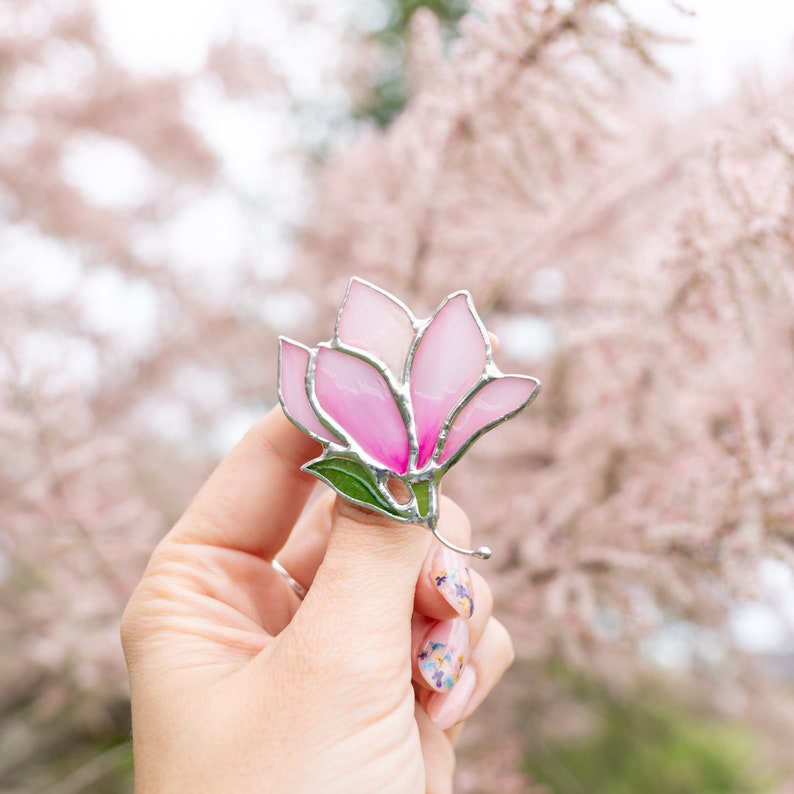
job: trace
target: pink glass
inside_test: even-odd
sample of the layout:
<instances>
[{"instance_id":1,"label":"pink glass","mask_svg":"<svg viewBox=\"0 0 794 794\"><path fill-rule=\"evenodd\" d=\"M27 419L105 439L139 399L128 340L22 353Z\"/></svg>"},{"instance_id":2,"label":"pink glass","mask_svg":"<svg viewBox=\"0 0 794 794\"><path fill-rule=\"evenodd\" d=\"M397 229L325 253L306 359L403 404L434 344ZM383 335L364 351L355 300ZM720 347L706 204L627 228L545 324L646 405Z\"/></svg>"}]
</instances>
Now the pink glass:
<instances>
[{"instance_id":1,"label":"pink glass","mask_svg":"<svg viewBox=\"0 0 794 794\"><path fill-rule=\"evenodd\" d=\"M426 524L445 545L464 553L490 557L489 549L468 550L454 546L438 534L438 486L443 475L483 433L521 411L535 398L541 386L535 377L502 374L494 364L490 340L467 291L450 294L428 320L419 320L396 297L356 277L350 283L338 315L334 339L310 349L283 337L279 341L279 398L285 413L300 429L323 444L323 455L303 466L343 496L401 521ZM393 478L401 479L411 496L398 502L388 486Z\"/></svg>"},{"instance_id":2,"label":"pink glass","mask_svg":"<svg viewBox=\"0 0 794 794\"><path fill-rule=\"evenodd\" d=\"M344 429L345 434L382 467L404 475L408 468L410 448L406 424L400 412L395 395L382 375L371 363L343 350L320 347L317 358L314 382L317 402L337 426Z\"/></svg>"}]
</instances>

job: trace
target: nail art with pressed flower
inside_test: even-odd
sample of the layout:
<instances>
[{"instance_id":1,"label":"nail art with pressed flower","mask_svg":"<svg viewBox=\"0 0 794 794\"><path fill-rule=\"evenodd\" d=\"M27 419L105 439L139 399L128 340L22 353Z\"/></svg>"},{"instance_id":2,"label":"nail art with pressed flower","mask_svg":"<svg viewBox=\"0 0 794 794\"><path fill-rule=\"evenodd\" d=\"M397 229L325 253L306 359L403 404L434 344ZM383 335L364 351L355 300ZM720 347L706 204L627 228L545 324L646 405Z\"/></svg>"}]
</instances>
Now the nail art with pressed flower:
<instances>
[{"instance_id":1,"label":"nail art with pressed flower","mask_svg":"<svg viewBox=\"0 0 794 794\"><path fill-rule=\"evenodd\" d=\"M443 547L436 557L436 563L431 573L433 582L447 602L451 604L462 617L468 618L472 616L474 609L473 588L470 569L466 566L463 555Z\"/></svg>"},{"instance_id":2,"label":"nail art with pressed flower","mask_svg":"<svg viewBox=\"0 0 794 794\"><path fill-rule=\"evenodd\" d=\"M440 621L431 633L418 655L418 667L425 680L437 691L449 691L459 679L464 667L468 652L468 628L463 620L457 618L449 621Z\"/></svg>"}]
</instances>

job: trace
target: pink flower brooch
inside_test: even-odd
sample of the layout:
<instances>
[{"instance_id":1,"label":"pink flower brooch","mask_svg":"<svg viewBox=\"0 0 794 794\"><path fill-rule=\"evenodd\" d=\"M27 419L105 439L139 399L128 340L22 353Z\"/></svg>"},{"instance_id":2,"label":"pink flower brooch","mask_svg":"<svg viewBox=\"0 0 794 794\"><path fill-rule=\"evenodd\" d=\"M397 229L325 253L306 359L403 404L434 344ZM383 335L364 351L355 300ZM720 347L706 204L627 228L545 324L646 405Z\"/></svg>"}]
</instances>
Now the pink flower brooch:
<instances>
[{"instance_id":1,"label":"pink flower brooch","mask_svg":"<svg viewBox=\"0 0 794 794\"><path fill-rule=\"evenodd\" d=\"M425 524L442 543L457 551L486 559L492 554L487 547L469 550L457 547L438 534L439 481L479 436L524 409L540 392L539 380L525 375L503 375L493 362L492 344L467 291L449 294L429 319L418 320L403 303L384 290L358 278L352 278L340 309L333 338L311 349L284 337L279 338L279 399L286 415L299 429L323 444L323 455L302 466L348 500L403 522ZM395 479L404 485L395 489Z\"/></svg>"}]
</instances>

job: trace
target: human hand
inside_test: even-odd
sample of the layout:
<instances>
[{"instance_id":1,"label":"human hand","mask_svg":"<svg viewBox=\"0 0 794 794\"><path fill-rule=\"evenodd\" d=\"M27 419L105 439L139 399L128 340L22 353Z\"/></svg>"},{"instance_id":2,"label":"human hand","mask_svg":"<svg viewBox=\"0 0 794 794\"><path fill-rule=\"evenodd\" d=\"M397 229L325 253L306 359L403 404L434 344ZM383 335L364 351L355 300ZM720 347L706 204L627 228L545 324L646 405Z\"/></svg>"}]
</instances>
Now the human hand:
<instances>
[{"instance_id":1,"label":"human hand","mask_svg":"<svg viewBox=\"0 0 794 794\"><path fill-rule=\"evenodd\" d=\"M492 594L484 579L472 571L474 608L470 618L464 558L436 543L429 532L360 509L327 494L302 511L316 480L298 467L319 452L319 446L295 429L277 408L255 425L212 475L179 521L156 549L123 617L122 638L130 675L136 781L138 794L169 792L220 792L224 794L334 792L446 793L452 790L454 748L462 722L476 709L513 660L512 646L505 628L492 617ZM460 508L445 498L441 510L443 534L457 544L469 544L469 523ZM271 562L276 557L309 590L303 602ZM465 668L455 683L460 656ZM448 650L450 663L436 663Z\"/></svg>"}]
</instances>

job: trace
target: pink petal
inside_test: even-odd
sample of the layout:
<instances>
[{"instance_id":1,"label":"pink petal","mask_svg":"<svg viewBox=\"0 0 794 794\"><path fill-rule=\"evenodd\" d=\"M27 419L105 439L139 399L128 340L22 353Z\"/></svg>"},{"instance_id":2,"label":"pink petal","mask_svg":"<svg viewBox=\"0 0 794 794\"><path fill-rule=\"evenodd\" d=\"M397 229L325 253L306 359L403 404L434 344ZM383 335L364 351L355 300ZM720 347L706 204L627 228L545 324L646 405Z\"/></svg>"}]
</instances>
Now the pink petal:
<instances>
[{"instance_id":1,"label":"pink petal","mask_svg":"<svg viewBox=\"0 0 794 794\"><path fill-rule=\"evenodd\" d=\"M419 451L417 468L422 468L431 458L441 429L451 410L483 374L486 362L486 343L483 329L477 320L467 295L461 294L448 300L437 312L424 333L414 356L410 376L411 397L415 416Z\"/></svg>"},{"instance_id":2,"label":"pink petal","mask_svg":"<svg viewBox=\"0 0 794 794\"><path fill-rule=\"evenodd\" d=\"M358 446L386 468L402 475L407 472L409 458L409 442L407 430L393 393L381 374L371 363L346 352L320 346L317 357L315 375L315 393L320 406Z\"/></svg>"},{"instance_id":3,"label":"pink petal","mask_svg":"<svg viewBox=\"0 0 794 794\"><path fill-rule=\"evenodd\" d=\"M337 337L346 345L364 350L382 361L398 379L402 379L406 356L415 334L412 318L403 305L387 294L364 281L355 278L351 281L337 321Z\"/></svg>"},{"instance_id":4,"label":"pink petal","mask_svg":"<svg viewBox=\"0 0 794 794\"><path fill-rule=\"evenodd\" d=\"M469 440L477 437L492 427L501 419L518 411L526 405L539 388L539 384L535 379L523 376L504 376L491 381L475 393L471 399L465 404L453 421L449 429L447 439L438 460L438 464L444 464L454 456Z\"/></svg>"},{"instance_id":5,"label":"pink petal","mask_svg":"<svg viewBox=\"0 0 794 794\"><path fill-rule=\"evenodd\" d=\"M323 441L338 440L335 435L320 422L312 408L307 395L305 381L309 360L310 349L283 337L279 341L279 390L284 410L289 419Z\"/></svg>"}]
</instances>

